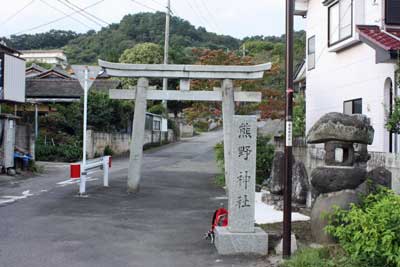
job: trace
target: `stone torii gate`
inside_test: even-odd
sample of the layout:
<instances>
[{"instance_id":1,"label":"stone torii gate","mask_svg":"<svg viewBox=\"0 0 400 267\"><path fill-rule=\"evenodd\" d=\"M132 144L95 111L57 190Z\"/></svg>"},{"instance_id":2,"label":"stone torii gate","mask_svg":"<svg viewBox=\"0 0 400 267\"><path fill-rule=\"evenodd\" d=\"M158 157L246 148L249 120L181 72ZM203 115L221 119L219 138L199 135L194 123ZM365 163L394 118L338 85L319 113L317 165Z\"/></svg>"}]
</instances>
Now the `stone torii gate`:
<instances>
[{"instance_id":1,"label":"stone torii gate","mask_svg":"<svg viewBox=\"0 0 400 267\"><path fill-rule=\"evenodd\" d=\"M234 107L234 102L261 102L261 92L243 92L235 90L233 86L233 80L253 80L262 79L265 71L271 70L271 63L252 66L218 66L196 65L175 65L153 64L127 64L113 63L99 60L99 65L106 71L108 75L114 77L139 78L137 88L132 90L110 89L110 99L131 100L135 100L135 108L133 124L132 139L130 147L130 158L128 174L128 192L137 192L139 188L141 176L141 169L143 154L144 131L145 125L145 115L147 107L147 100L188 101L222 101L223 111L223 125L225 169L226 184L228 185L229 174L230 170L229 164L230 154L232 120L235 112ZM180 91L170 90L165 91L159 90L152 90L149 86L149 78L155 78L160 79L164 78L175 79L180 79ZM190 91L190 79L222 80L222 88L214 89L214 91Z\"/></svg>"}]
</instances>

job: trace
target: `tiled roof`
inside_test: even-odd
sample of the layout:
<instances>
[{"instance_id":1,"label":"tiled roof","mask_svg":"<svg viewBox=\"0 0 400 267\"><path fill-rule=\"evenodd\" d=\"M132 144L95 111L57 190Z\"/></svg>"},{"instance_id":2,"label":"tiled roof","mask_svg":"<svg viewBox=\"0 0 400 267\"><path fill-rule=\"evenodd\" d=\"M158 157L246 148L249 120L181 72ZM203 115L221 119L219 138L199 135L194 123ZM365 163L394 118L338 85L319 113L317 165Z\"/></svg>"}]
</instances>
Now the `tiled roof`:
<instances>
[{"instance_id":1,"label":"tiled roof","mask_svg":"<svg viewBox=\"0 0 400 267\"><path fill-rule=\"evenodd\" d=\"M70 75L65 71L59 67L57 66L55 66L48 70L45 69L43 72L38 72L27 75L27 78L44 79L54 78L61 79L70 79L73 77Z\"/></svg>"},{"instance_id":2,"label":"tiled roof","mask_svg":"<svg viewBox=\"0 0 400 267\"><path fill-rule=\"evenodd\" d=\"M7 46L5 42L0 40L0 52L4 52L12 54L20 54L22 53L14 49Z\"/></svg>"},{"instance_id":3,"label":"tiled roof","mask_svg":"<svg viewBox=\"0 0 400 267\"><path fill-rule=\"evenodd\" d=\"M27 71L35 70L39 72L44 72L48 70L49 69L44 68L40 66L35 63L32 63L32 65L30 67L26 68L26 72Z\"/></svg>"},{"instance_id":4,"label":"tiled roof","mask_svg":"<svg viewBox=\"0 0 400 267\"><path fill-rule=\"evenodd\" d=\"M358 25L357 30L361 36L376 45L382 48L387 51L395 51L400 50L400 29L386 29L386 31L381 30L378 26L372 25Z\"/></svg>"},{"instance_id":5,"label":"tiled roof","mask_svg":"<svg viewBox=\"0 0 400 267\"><path fill-rule=\"evenodd\" d=\"M80 98L83 94L83 90L78 80L74 79L27 79L26 84L26 97L29 98ZM92 90L97 90L105 92L112 88L119 88L120 82L116 80L96 80L93 85Z\"/></svg>"}]
</instances>

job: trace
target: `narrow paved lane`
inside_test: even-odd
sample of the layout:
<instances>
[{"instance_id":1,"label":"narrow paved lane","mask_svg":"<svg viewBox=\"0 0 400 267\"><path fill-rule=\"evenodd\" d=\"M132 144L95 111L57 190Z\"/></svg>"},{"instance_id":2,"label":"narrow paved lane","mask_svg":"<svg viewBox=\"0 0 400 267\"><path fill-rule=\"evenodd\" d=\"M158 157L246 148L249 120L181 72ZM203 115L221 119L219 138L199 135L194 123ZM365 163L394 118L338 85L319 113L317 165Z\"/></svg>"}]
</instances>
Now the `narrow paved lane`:
<instances>
[{"instance_id":1,"label":"narrow paved lane","mask_svg":"<svg viewBox=\"0 0 400 267\"><path fill-rule=\"evenodd\" d=\"M0 197L6 194L20 194L29 191L26 197L12 203L0 205L0 266L9 267L67 267L93 266L97 267L156 266L266 266L261 259L250 257L219 257L212 245L202 239L204 233L208 230L212 213L220 204L225 192L216 187L213 182L217 170L214 159L213 147L221 138L221 131L198 136L145 154L141 191L137 194L126 194L127 159L116 161L111 172L110 188L102 188L100 179L88 183L88 198L77 198L77 185L63 186L57 183L67 178L67 167L60 167L52 173L17 183L0 185ZM99 173L92 178L101 178Z\"/></svg>"}]
</instances>

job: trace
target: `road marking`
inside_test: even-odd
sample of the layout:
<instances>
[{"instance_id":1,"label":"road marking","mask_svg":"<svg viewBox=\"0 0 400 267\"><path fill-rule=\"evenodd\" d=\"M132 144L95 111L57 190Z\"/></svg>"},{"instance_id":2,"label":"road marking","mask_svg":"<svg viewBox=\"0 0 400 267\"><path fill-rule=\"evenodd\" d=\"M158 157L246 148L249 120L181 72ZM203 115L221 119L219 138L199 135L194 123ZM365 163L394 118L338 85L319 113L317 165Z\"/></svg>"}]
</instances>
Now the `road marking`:
<instances>
[{"instance_id":1,"label":"road marking","mask_svg":"<svg viewBox=\"0 0 400 267\"><path fill-rule=\"evenodd\" d=\"M9 204L15 202L15 200L13 199L8 199L6 200L0 200L0 205Z\"/></svg>"},{"instance_id":2,"label":"road marking","mask_svg":"<svg viewBox=\"0 0 400 267\"><path fill-rule=\"evenodd\" d=\"M229 198L226 196L219 196L221 197L217 197L211 198L214 200L226 200Z\"/></svg>"},{"instance_id":3,"label":"road marking","mask_svg":"<svg viewBox=\"0 0 400 267\"><path fill-rule=\"evenodd\" d=\"M5 204L9 204L14 202L18 200L25 199L29 197L35 195L30 193L30 190L25 190L27 191L23 191L21 196L1 196L0 199L0 205Z\"/></svg>"},{"instance_id":4,"label":"road marking","mask_svg":"<svg viewBox=\"0 0 400 267\"><path fill-rule=\"evenodd\" d=\"M62 187L70 185L78 184L80 183L80 179L70 179L63 181L56 184ZM87 177L86 182L94 181L98 180L98 178Z\"/></svg>"}]
</instances>

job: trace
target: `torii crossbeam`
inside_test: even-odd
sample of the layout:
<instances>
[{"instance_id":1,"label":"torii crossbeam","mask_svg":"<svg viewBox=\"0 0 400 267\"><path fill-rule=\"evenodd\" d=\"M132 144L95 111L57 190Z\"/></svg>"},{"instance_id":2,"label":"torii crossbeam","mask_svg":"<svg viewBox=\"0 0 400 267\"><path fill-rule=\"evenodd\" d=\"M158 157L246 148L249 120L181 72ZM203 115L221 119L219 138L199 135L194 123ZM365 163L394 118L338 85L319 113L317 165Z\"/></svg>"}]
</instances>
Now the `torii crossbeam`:
<instances>
[{"instance_id":1,"label":"torii crossbeam","mask_svg":"<svg viewBox=\"0 0 400 267\"><path fill-rule=\"evenodd\" d=\"M130 158L128 174L128 191L135 192L139 190L143 153L143 149L145 122L145 115L147 104L147 100L165 100L188 101L222 101L223 109L224 151L226 184L228 184L229 175L230 143L231 124L234 113L234 102L261 102L261 92L241 92L234 89L232 80L253 80L262 79L265 72L271 69L271 63L253 66L216 66L194 65L174 65L152 64L128 64L112 63L99 60L99 64L110 76L121 77L139 78L137 87L133 90L110 89L110 99L116 99L135 100L135 109L133 125L132 138L130 149ZM159 90L150 90L148 78L172 78L181 80L181 91L169 90L165 91ZM223 80L221 90L217 89L213 91L190 91L190 79L207 79Z\"/></svg>"}]
</instances>

